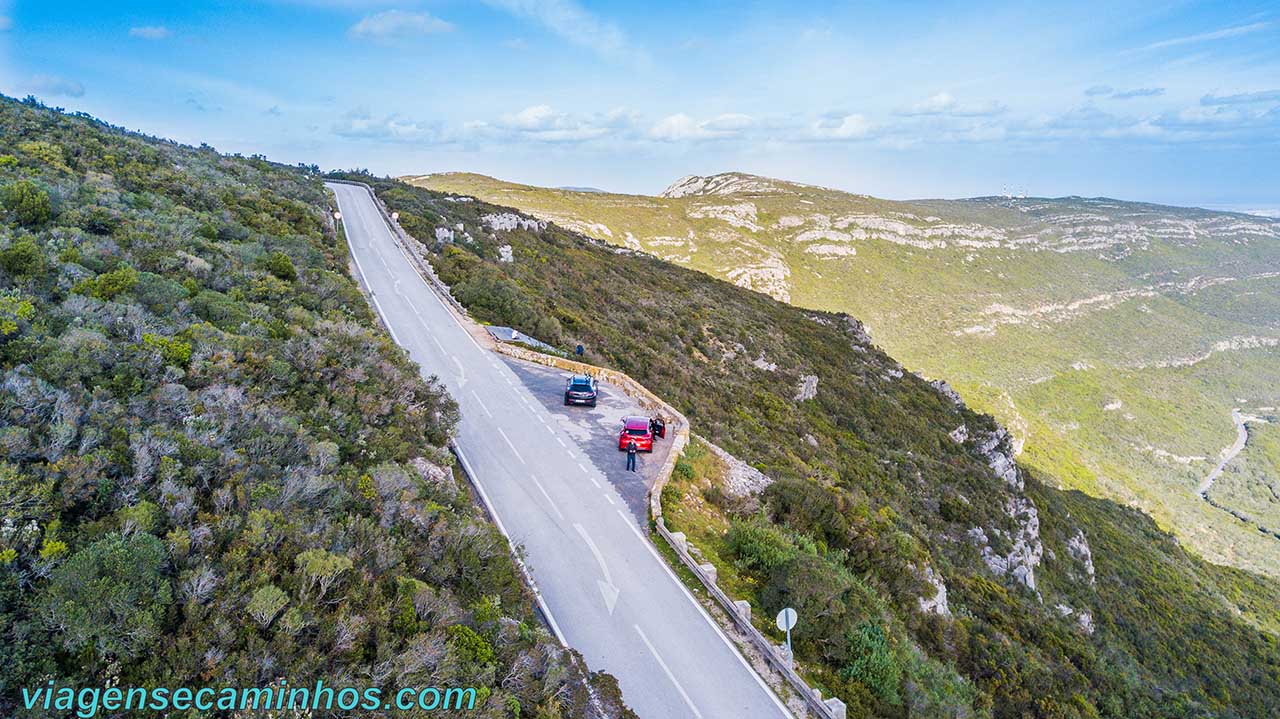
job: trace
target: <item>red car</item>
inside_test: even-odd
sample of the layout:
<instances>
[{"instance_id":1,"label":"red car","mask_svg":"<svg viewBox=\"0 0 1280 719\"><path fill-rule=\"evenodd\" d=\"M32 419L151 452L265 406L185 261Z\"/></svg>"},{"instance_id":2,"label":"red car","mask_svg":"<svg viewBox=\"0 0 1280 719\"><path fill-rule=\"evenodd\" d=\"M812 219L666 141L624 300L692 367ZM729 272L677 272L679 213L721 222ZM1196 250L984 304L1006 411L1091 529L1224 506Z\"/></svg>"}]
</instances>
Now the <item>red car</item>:
<instances>
[{"instance_id":1,"label":"red car","mask_svg":"<svg viewBox=\"0 0 1280 719\"><path fill-rule=\"evenodd\" d=\"M650 428L650 421L648 417L630 416L624 418L618 441L618 448L621 452L626 450L629 442L634 441L637 447L637 451L644 452L652 452L654 438Z\"/></svg>"}]
</instances>

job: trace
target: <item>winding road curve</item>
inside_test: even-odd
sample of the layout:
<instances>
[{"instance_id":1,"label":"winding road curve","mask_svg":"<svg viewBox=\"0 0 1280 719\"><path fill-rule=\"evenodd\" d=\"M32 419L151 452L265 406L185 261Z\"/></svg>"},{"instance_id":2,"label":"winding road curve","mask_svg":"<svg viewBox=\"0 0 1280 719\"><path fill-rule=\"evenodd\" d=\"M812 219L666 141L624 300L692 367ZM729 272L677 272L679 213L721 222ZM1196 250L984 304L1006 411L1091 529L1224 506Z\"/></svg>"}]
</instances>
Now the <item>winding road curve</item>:
<instances>
[{"instance_id":1,"label":"winding road curve","mask_svg":"<svg viewBox=\"0 0 1280 719\"><path fill-rule=\"evenodd\" d=\"M1221 476L1227 465L1245 448L1248 438L1248 431L1246 425L1248 419L1237 409L1232 409L1232 418L1237 430L1237 437L1234 443L1223 451L1221 460L1211 472L1202 481L1197 491L1201 498L1208 499L1207 495L1214 483Z\"/></svg>"},{"instance_id":2,"label":"winding road curve","mask_svg":"<svg viewBox=\"0 0 1280 719\"><path fill-rule=\"evenodd\" d=\"M591 669L608 671L618 679L626 702L644 719L780 719L792 717L671 571L628 514L624 500L506 364L480 346L411 265L364 187L330 182L360 277L393 337L421 367L424 376L436 375L460 405L461 418L455 438L458 455L505 535L519 547L540 592L540 603L556 635L583 655Z\"/></svg>"}]
</instances>

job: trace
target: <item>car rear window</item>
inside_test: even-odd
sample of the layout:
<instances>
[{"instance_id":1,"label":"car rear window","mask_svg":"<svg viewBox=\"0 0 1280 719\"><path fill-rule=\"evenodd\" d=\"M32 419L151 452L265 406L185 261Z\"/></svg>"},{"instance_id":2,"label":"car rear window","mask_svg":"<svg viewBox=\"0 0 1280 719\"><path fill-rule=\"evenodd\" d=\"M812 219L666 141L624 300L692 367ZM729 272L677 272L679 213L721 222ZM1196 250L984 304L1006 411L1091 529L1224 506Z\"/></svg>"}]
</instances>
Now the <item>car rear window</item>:
<instances>
[{"instance_id":1,"label":"car rear window","mask_svg":"<svg viewBox=\"0 0 1280 719\"><path fill-rule=\"evenodd\" d=\"M570 387L571 390L580 391L590 391L591 387L590 382L574 382Z\"/></svg>"},{"instance_id":2,"label":"car rear window","mask_svg":"<svg viewBox=\"0 0 1280 719\"><path fill-rule=\"evenodd\" d=\"M642 436L648 433L648 429L634 428L629 428L626 430L629 435Z\"/></svg>"}]
</instances>

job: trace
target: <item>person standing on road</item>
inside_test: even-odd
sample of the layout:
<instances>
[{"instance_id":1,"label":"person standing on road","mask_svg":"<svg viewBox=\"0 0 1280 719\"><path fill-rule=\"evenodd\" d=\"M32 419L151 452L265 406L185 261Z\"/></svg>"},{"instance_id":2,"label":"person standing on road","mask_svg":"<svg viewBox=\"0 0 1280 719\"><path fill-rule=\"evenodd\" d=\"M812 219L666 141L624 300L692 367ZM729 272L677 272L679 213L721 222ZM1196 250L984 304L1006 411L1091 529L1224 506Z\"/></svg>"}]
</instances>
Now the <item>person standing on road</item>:
<instances>
[{"instance_id":1,"label":"person standing on road","mask_svg":"<svg viewBox=\"0 0 1280 719\"><path fill-rule=\"evenodd\" d=\"M630 440L627 445L626 450L627 454L626 467L627 471L636 472L636 466L638 447L634 440Z\"/></svg>"}]
</instances>

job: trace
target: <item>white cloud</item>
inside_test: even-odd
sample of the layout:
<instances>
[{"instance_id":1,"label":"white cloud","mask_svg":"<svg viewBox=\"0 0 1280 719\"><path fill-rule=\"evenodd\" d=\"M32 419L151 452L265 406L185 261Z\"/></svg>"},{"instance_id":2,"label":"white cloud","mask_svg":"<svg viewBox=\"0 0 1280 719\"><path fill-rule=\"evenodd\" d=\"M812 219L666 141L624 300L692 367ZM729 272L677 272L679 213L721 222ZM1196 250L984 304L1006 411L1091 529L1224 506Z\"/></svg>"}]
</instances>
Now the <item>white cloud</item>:
<instances>
[{"instance_id":1,"label":"white cloud","mask_svg":"<svg viewBox=\"0 0 1280 719\"><path fill-rule=\"evenodd\" d=\"M1160 49L1188 44L1231 38L1256 32L1266 29L1272 23L1265 21L1231 27L1213 31L1174 38L1152 43L1139 49L1144 50L1151 50Z\"/></svg>"},{"instance_id":2,"label":"white cloud","mask_svg":"<svg viewBox=\"0 0 1280 719\"><path fill-rule=\"evenodd\" d=\"M1263 91L1242 93L1222 96L1207 94L1200 99L1200 104L1206 106L1265 103L1280 102L1280 90Z\"/></svg>"},{"instance_id":3,"label":"white cloud","mask_svg":"<svg viewBox=\"0 0 1280 719\"><path fill-rule=\"evenodd\" d=\"M592 50L605 57L616 59L643 59L643 54L631 46L624 32L613 23L597 17L573 0L485 0L488 4L502 9L512 14L538 23L569 42Z\"/></svg>"},{"instance_id":4,"label":"white cloud","mask_svg":"<svg viewBox=\"0 0 1280 719\"><path fill-rule=\"evenodd\" d=\"M367 109L357 109L349 112L337 123L332 127L332 131L338 136L350 139L375 140L387 142L427 143L441 141L442 134L437 126L429 123L404 118L395 113L379 117L373 116Z\"/></svg>"},{"instance_id":5,"label":"white cloud","mask_svg":"<svg viewBox=\"0 0 1280 719\"><path fill-rule=\"evenodd\" d=\"M49 96L61 96L77 98L84 96L85 90L80 82L58 76L39 74L30 78L28 85L33 92Z\"/></svg>"},{"instance_id":6,"label":"white cloud","mask_svg":"<svg viewBox=\"0 0 1280 719\"><path fill-rule=\"evenodd\" d=\"M919 116L946 115L954 117L980 117L1001 114L1008 109L1002 104L994 101L975 104L967 104L961 103L948 92L940 92L922 101L895 113L904 116Z\"/></svg>"},{"instance_id":7,"label":"white cloud","mask_svg":"<svg viewBox=\"0 0 1280 719\"><path fill-rule=\"evenodd\" d=\"M1097 96L1111 95L1115 90L1111 86L1105 85L1096 85L1088 88L1084 91L1084 95L1092 97Z\"/></svg>"},{"instance_id":8,"label":"white cloud","mask_svg":"<svg viewBox=\"0 0 1280 719\"><path fill-rule=\"evenodd\" d=\"M402 40L429 34L452 31L455 27L450 23L424 12L420 13L397 10L388 10L364 17L349 28L348 33L352 38L380 41Z\"/></svg>"},{"instance_id":9,"label":"white cloud","mask_svg":"<svg viewBox=\"0 0 1280 719\"><path fill-rule=\"evenodd\" d=\"M876 127L867 118L860 114L839 114L823 118L815 123L810 129L810 135L813 139L834 140L854 140L865 139L871 136Z\"/></svg>"},{"instance_id":10,"label":"white cloud","mask_svg":"<svg viewBox=\"0 0 1280 719\"><path fill-rule=\"evenodd\" d=\"M601 138L628 130L635 121L634 114L620 108L607 113L583 117L559 111L545 104L528 107L516 113L505 115L495 123L481 122L470 123L467 128L469 135L509 141L527 140L541 142L582 142Z\"/></svg>"},{"instance_id":11,"label":"white cloud","mask_svg":"<svg viewBox=\"0 0 1280 719\"><path fill-rule=\"evenodd\" d=\"M158 40L165 39L171 36L171 32L166 26L137 26L129 29L128 34L131 37L150 40Z\"/></svg>"},{"instance_id":12,"label":"white cloud","mask_svg":"<svg viewBox=\"0 0 1280 719\"><path fill-rule=\"evenodd\" d=\"M1128 99L1148 97L1157 97L1163 95L1166 90L1162 87L1150 87L1146 88L1138 88L1122 91L1116 91L1110 96L1115 99Z\"/></svg>"},{"instance_id":13,"label":"white cloud","mask_svg":"<svg viewBox=\"0 0 1280 719\"><path fill-rule=\"evenodd\" d=\"M754 119L748 115L737 113L726 113L704 121L698 121L683 112L664 117L651 127L648 134L651 139L674 142L679 141L723 139L738 135L755 125Z\"/></svg>"}]
</instances>

